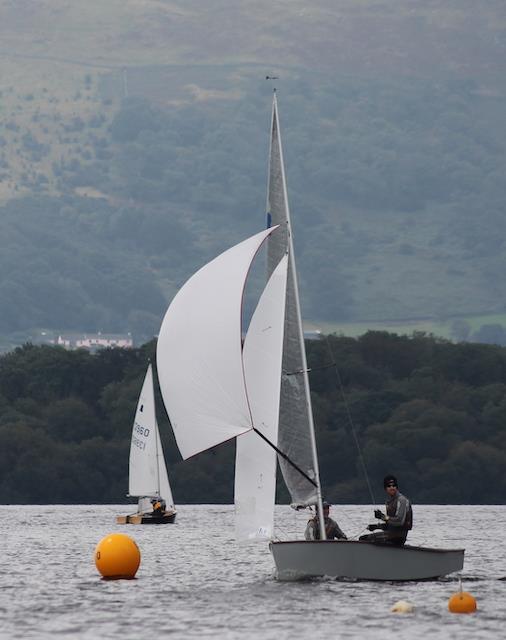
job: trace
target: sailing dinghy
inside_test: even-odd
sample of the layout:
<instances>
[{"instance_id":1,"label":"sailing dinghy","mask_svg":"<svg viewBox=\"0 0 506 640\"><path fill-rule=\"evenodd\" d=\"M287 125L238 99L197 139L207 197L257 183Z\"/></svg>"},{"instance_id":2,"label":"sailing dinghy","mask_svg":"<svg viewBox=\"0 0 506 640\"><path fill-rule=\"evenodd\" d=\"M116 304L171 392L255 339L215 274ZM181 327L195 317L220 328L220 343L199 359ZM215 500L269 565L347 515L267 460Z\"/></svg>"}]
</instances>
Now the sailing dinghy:
<instances>
[{"instance_id":1,"label":"sailing dinghy","mask_svg":"<svg viewBox=\"0 0 506 640\"><path fill-rule=\"evenodd\" d=\"M294 502L300 505L316 505L322 515L322 500L302 326L276 100L274 95L272 117L268 199L268 228L226 251L195 273L177 293L167 311L161 326L157 347L158 371L161 391L179 449L184 459L233 438L237 440L235 498L239 535L247 539L272 538L277 453L285 482ZM438 577L463 569L464 551L380 545L359 541L326 540L322 523L319 541L271 541L270 546L279 579L296 579L323 576L376 580L419 580ZM268 279L243 342L241 320L242 302L246 279L255 256L265 241L268 255Z\"/></svg>"},{"instance_id":2,"label":"sailing dinghy","mask_svg":"<svg viewBox=\"0 0 506 640\"><path fill-rule=\"evenodd\" d=\"M147 370L137 406L132 432L129 462L129 497L138 497L138 508L135 514L117 517L117 524L161 524L174 523L176 516L176 512L170 486L156 417L152 367L150 363ZM152 503L156 501L165 502L166 508L154 514Z\"/></svg>"},{"instance_id":3,"label":"sailing dinghy","mask_svg":"<svg viewBox=\"0 0 506 640\"><path fill-rule=\"evenodd\" d=\"M320 540L272 541L270 547L276 567L277 578L286 580L322 576L370 580L398 581L432 579L462 570L464 559L464 549L437 549L405 545L401 547L359 541L325 540L318 463L297 282L290 217L276 97L275 93L272 110L267 209L268 224L279 225L283 232L268 239L268 274L272 270L282 254L288 251L290 256L287 285L283 356L278 445L281 450L289 455L290 460L306 471L306 478L293 465L282 459L280 463L284 480L294 503L305 505L316 504L320 515Z\"/></svg>"}]
</instances>

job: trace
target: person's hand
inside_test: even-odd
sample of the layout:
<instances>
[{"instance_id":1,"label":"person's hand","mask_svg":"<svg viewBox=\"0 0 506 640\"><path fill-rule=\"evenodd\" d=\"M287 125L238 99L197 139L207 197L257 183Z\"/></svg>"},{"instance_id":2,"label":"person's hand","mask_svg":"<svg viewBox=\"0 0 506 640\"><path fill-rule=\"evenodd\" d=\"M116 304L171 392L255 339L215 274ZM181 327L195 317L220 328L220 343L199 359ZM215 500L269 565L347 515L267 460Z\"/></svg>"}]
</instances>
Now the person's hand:
<instances>
[{"instance_id":1,"label":"person's hand","mask_svg":"<svg viewBox=\"0 0 506 640\"><path fill-rule=\"evenodd\" d=\"M379 519L382 520L386 520L386 516L378 509L377 508L374 512L374 516Z\"/></svg>"}]
</instances>

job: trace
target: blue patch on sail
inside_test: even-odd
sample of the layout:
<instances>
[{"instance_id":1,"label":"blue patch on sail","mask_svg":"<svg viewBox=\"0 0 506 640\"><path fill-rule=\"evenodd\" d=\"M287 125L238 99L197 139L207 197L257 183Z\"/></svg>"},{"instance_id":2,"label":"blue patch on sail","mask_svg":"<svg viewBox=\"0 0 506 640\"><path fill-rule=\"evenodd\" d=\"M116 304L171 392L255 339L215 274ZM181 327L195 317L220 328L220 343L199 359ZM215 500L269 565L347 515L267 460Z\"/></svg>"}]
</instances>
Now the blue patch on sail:
<instances>
[{"instance_id":1,"label":"blue patch on sail","mask_svg":"<svg viewBox=\"0 0 506 640\"><path fill-rule=\"evenodd\" d=\"M267 226L266 227L267 229L271 227L272 225L272 217L270 212L267 212L266 217Z\"/></svg>"}]
</instances>

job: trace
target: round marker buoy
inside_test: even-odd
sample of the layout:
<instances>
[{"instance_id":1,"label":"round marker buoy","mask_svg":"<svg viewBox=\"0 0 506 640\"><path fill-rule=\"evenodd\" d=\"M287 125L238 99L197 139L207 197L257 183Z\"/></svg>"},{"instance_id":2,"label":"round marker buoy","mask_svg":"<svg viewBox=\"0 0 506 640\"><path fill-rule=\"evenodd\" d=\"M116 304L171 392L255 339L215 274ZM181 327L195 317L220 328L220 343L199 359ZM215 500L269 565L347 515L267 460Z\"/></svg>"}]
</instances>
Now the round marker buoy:
<instances>
[{"instance_id":1,"label":"round marker buoy","mask_svg":"<svg viewBox=\"0 0 506 640\"><path fill-rule=\"evenodd\" d=\"M474 613L477 609L477 603L475 598L469 593L464 591L460 591L452 595L449 599L448 604L448 608L450 612L455 613Z\"/></svg>"},{"instance_id":2,"label":"round marker buoy","mask_svg":"<svg viewBox=\"0 0 506 640\"><path fill-rule=\"evenodd\" d=\"M103 538L97 545L95 551L95 564L100 574L107 579L133 579L139 567L141 558L140 551L135 541L127 535L119 533L113 533Z\"/></svg>"},{"instance_id":3,"label":"round marker buoy","mask_svg":"<svg viewBox=\"0 0 506 640\"><path fill-rule=\"evenodd\" d=\"M409 613L413 612L414 608L413 604L403 600L401 600L397 602L392 606L390 611L394 613Z\"/></svg>"}]
</instances>

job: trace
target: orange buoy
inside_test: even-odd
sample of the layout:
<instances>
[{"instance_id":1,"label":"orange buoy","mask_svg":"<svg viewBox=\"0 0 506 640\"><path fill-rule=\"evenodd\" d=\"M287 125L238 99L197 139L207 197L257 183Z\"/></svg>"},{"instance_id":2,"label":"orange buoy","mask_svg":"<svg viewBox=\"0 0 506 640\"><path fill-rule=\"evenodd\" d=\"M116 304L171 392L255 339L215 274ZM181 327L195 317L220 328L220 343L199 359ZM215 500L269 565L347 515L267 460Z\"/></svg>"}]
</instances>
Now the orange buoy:
<instances>
[{"instance_id":1,"label":"orange buoy","mask_svg":"<svg viewBox=\"0 0 506 640\"><path fill-rule=\"evenodd\" d=\"M448 603L448 608L450 612L455 613L472 613L476 611L477 607L476 599L472 595L467 592L463 591L459 591L450 597Z\"/></svg>"},{"instance_id":2,"label":"orange buoy","mask_svg":"<svg viewBox=\"0 0 506 640\"><path fill-rule=\"evenodd\" d=\"M103 538L97 545L95 552L95 563L98 570L103 577L109 579L132 579L134 578L140 564L140 551L135 541L127 535L119 533L113 533Z\"/></svg>"}]
</instances>

